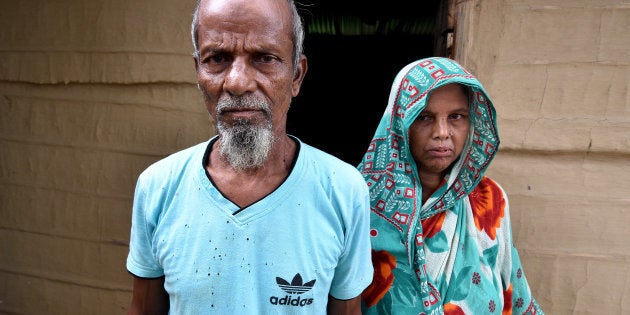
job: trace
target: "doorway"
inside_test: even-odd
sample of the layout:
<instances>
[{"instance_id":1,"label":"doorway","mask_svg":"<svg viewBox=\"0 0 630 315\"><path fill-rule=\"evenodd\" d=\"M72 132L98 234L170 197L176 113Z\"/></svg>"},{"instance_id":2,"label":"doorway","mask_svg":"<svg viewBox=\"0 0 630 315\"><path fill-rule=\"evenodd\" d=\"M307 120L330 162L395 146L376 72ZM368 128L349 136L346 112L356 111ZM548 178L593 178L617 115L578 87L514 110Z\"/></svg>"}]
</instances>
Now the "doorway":
<instances>
[{"instance_id":1,"label":"doorway","mask_svg":"<svg viewBox=\"0 0 630 315\"><path fill-rule=\"evenodd\" d=\"M295 98L289 111L287 131L305 142L332 154L353 165L358 165L370 141L387 104L390 88L395 76L400 69L412 61L435 55L445 56L440 47L440 39L444 32L440 17L445 11L441 6L448 1L435 0L429 1L398 1L388 1L387 7L359 5L353 7L353 1L346 1L343 5L315 4L306 7L308 12L303 13L306 34L305 43L305 53L308 58L309 68L299 95Z\"/></svg>"}]
</instances>

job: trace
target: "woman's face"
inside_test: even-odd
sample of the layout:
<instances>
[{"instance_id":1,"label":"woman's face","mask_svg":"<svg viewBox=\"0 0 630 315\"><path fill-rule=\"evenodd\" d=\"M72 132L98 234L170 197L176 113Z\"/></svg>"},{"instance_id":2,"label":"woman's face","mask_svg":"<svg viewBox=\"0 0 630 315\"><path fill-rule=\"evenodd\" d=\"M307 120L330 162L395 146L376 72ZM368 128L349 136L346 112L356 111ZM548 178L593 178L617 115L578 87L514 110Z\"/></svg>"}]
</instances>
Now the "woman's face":
<instances>
[{"instance_id":1,"label":"woman's face","mask_svg":"<svg viewBox=\"0 0 630 315\"><path fill-rule=\"evenodd\" d=\"M447 169L458 157L462 151L469 134L470 123L468 98L462 85L456 84L448 84L432 91L429 97L426 108L421 112L409 128L410 149L413 157L417 164L418 170L421 178L425 175L435 175L444 176Z\"/></svg>"}]
</instances>

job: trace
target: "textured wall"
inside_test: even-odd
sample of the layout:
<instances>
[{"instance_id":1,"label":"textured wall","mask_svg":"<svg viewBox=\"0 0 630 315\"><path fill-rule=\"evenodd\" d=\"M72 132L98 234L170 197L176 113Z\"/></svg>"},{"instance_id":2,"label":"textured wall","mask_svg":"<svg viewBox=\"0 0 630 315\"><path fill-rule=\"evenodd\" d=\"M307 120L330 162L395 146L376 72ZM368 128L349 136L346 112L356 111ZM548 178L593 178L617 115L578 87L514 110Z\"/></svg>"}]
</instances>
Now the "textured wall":
<instances>
[{"instance_id":1,"label":"textured wall","mask_svg":"<svg viewBox=\"0 0 630 315\"><path fill-rule=\"evenodd\" d=\"M147 165L169 153L206 139L213 132L207 113L196 88L189 29L194 0L144 1L109 0L95 1L59 0L55 1L0 1L0 313L21 314L123 314L129 305L132 279L125 270L124 263L128 250L132 194L137 176Z\"/></svg>"},{"instance_id":2,"label":"textured wall","mask_svg":"<svg viewBox=\"0 0 630 315\"><path fill-rule=\"evenodd\" d=\"M0 313L25 314L124 314L131 296L131 278L125 270L132 195L137 174L149 164L171 152L203 140L214 133L196 87L188 28L194 0L0 1ZM489 172L509 193L515 236L533 291L548 314L620 314L630 312L630 231L626 226L630 219L630 24L630 0L566 0L458 0L456 58L476 73L492 96L498 111L502 147Z\"/></svg>"},{"instance_id":3,"label":"textured wall","mask_svg":"<svg viewBox=\"0 0 630 315\"><path fill-rule=\"evenodd\" d=\"M475 72L487 88L497 108L499 127L502 142L501 149L488 174L500 182L509 194L515 242L519 248L528 278L539 301L548 314L626 314L630 312L630 231L627 227L630 219L630 122L630 1L610 0L591 1L539 0L476 0L458 2L458 58Z\"/></svg>"}]
</instances>

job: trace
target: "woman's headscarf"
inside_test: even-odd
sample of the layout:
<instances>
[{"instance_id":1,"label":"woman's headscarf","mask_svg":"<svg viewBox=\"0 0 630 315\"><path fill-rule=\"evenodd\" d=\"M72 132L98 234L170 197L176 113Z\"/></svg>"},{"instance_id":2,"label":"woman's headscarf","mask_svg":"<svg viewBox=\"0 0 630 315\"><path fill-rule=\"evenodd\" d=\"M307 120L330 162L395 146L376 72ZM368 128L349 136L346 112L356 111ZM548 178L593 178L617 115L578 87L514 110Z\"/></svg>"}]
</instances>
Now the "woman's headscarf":
<instances>
[{"instance_id":1,"label":"woman's headscarf","mask_svg":"<svg viewBox=\"0 0 630 315\"><path fill-rule=\"evenodd\" d=\"M480 82L464 68L452 59L434 57L413 62L402 69L393 82L387 107L367 151L358 167L371 187L373 197L381 201L373 206L385 205L389 208L400 208L400 203L411 206L411 214L424 219L451 207L456 200L469 193L476 186L499 148L499 138L496 126L495 110L489 97ZM471 91L469 101L471 128L470 138L465 147L458 162L454 165L448 185L442 187L430 198L425 206L420 209L421 188L419 184L416 164L410 152L408 138L408 129L419 114L426 106L431 91L450 83L458 83L469 87ZM381 181L381 175L389 178L384 187L372 187ZM381 209L383 213L388 213L387 209ZM407 195L413 191L413 196Z\"/></svg>"},{"instance_id":2,"label":"woman's headscarf","mask_svg":"<svg viewBox=\"0 0 630 315\"><path fill-rule=\"evenodd\" d=\"M475 76L453 60L439 57L417 60L403 68L394 80L385 112L358 168L369 186L371 202L371 231L375 272L374 282L363 294L364 300L370 308L367 313L390 314L414 314L440 312L444 305L448 314L449 300L465 300L469 293L468 289L449 286L457 281L467 281L466 277L474 278L477 273L489 280L490 291L496 291L508 283L514 266L521 268L517 253L509 253L500 257L482 257L501 246L500 241L512 242L509 218L504 218L503 210L506 206L503 189L483 175L500 146L494 107L485 89ZM425 107L432 91L452 82L468 87L470 122L470 133L459 158L453 164L442 185L422 204L422 191L416 163L410 151L408 129ZM491 224L485 226L482 218L470 213L470 204L476 202L470 195L479 185L490 192L481 194L483 198L496 196L496 200L481 200L489 205ZM470 301L453 307L468 313L477 311ZM500 240L492 239L493 235L484 243L487 232L496 233L497 227L502 227ZM488 262L510 265L504 267L482 266ZM482 305L484 311L491 310L494 297L490 297L489 305ZM487 248L488 252L479 254L470 252ZM481 227L481 233L475 230L474 223ZM512 302L497 301L498 306ZM502 278L507 278L504 283L495 283ZM525 290L529 296L529 288L525 281Z\"/></svg>"}]
</instances>

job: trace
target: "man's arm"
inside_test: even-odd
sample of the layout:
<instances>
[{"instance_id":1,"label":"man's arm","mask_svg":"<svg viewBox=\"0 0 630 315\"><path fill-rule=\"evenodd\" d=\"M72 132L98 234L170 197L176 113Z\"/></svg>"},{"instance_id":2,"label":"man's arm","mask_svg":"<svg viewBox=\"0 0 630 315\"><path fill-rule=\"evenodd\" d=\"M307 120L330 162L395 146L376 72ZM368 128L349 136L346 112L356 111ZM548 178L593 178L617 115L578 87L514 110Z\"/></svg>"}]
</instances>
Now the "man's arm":
<instances>
[{"instance_id":1,"label":"man's arm","mask_svg":"<svg viewBox=\"0 0 630 315\"><path fill-rule=\"evenodd\" d=\"M164 277L153 279L142 278L134 276L132 301L127 315L149 315L168 314L169 306L169 297L164 288Z\"/></svg>"},{"instance_id":2,"label":"man's arm","mask_svg":"<svg viewBox=\"0 0 630 315\"><path fill-rule=\"evenodd\" d=\"M359 296L352 299L346 300L340 300L333 297L329 295L327 310L328 315L361 315L361 297Z\"/></svg>"}]
</instances>

